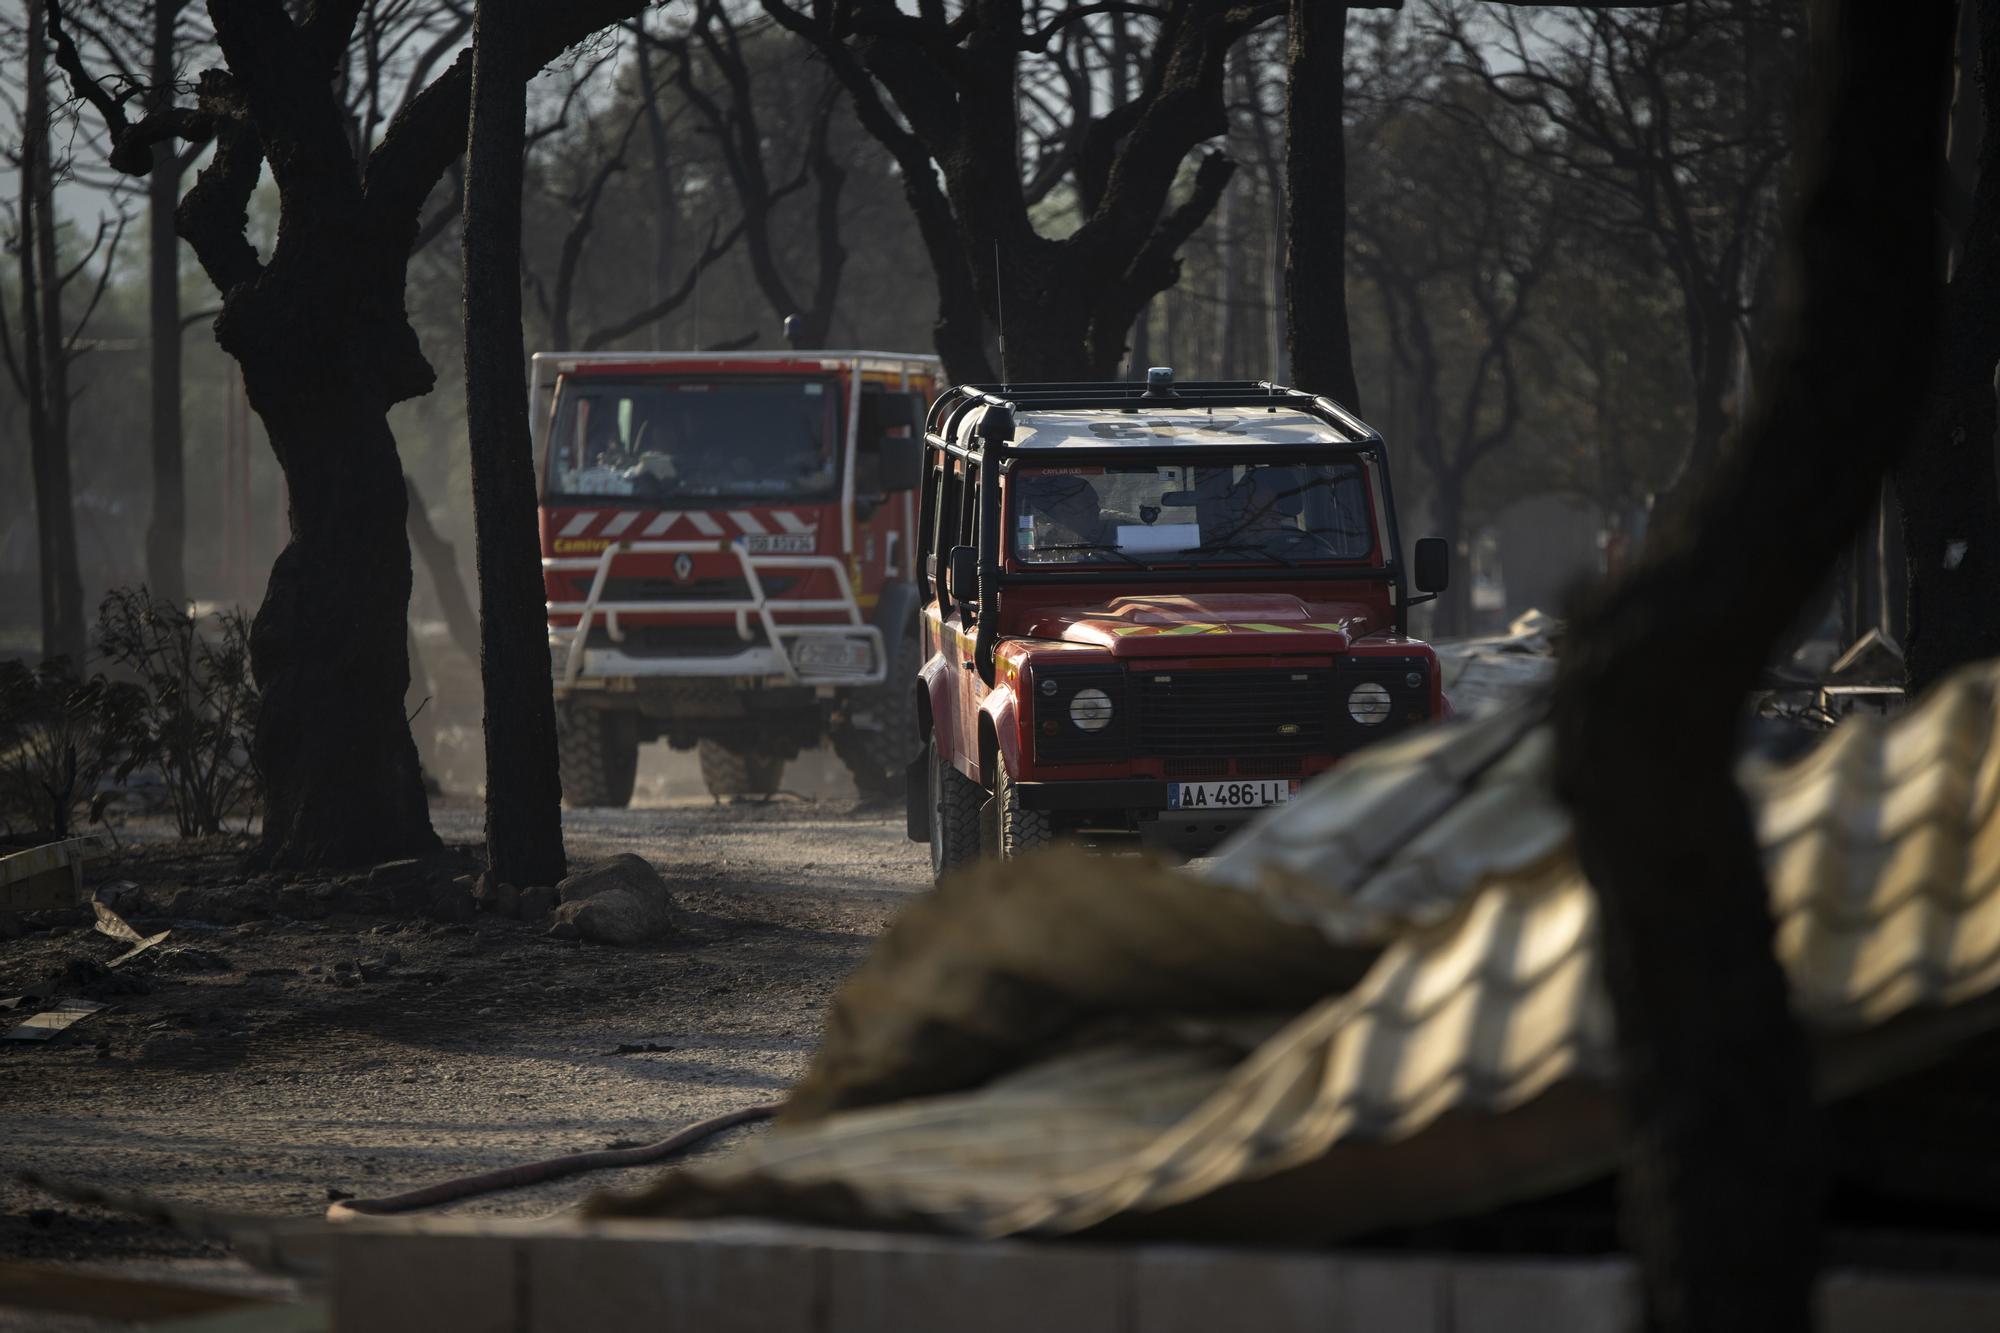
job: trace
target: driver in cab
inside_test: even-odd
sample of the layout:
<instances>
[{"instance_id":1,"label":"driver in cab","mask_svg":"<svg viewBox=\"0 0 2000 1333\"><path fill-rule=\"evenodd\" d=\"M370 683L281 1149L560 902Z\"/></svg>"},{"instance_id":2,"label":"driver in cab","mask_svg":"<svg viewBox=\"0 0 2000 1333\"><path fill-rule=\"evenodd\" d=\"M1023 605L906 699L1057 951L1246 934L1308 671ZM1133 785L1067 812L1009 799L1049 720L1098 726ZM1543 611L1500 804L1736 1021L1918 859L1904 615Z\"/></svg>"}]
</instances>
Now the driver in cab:
<instances>
[{"instance_id":1,"label":"driver in cab","mask_svg":"<svg viewBox=\"0 0 2000 1333\"><path fill-rule=\"evenodd\" d=\"M1033 518L1031 549L1039 551L1084 548L1117 549L1119 523L1132 521L1104 512L1097 489L1082 476L1042 474L1028 477L1024 490L1024 512Z\"/></svg>"}]
</instances>

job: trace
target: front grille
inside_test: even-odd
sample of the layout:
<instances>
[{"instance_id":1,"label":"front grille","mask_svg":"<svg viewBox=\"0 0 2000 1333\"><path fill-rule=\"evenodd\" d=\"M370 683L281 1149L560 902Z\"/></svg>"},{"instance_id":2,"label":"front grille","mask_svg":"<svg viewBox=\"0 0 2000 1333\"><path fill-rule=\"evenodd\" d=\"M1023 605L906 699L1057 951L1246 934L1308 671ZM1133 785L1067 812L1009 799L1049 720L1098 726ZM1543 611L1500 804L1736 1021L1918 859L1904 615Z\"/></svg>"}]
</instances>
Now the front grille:
<instances>
[{"instance_id":1,"label":"front grille","mask_svg":"<svg viewBox=\"0 0 2000 1333\"><path fill-rule=\"evenodd\" d=\"M1227 759L1168 759L1164 765L1165 776L1170 779L1206 779L1225 778L1229 776L1230 764Z\"/></svg>"},{"instance_id":2,"label":"front grille","mask_svg":"<svg viewBox=\"0 0 2000 1333\"><path fill-rule=\"evenodd\" d=\"M1132 673L1140 752L1180 759L1209 758L1292 758L1332 751L1332 672L1325 669L1280 669L1157 672L1137 669Z\"/></svg>"},{"instance_id":3,"label":"front grille","mask_svg":"<svg viewBox=\"0 0 2000 1333\"><path fill-rule=\"evenodd\" d=\"M614 642L606 625L594 623L587 641L587 648L616 650L633 657L730 657L765 643L762 625L752 618L748 627L752 637L747 641L737 633L734 625L628 625L623 627L623 642Z\"/></svg>"}]
</instances>

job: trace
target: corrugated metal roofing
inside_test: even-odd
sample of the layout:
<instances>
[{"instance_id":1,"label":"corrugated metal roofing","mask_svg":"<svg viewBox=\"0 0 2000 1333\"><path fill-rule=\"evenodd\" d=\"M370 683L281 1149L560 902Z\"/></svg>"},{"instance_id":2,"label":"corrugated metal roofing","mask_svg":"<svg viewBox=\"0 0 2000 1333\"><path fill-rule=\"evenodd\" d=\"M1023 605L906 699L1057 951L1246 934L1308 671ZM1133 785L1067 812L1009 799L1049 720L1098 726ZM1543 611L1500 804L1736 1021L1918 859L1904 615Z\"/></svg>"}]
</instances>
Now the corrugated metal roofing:
<instances>
[{"instance_id":1,"label":"corrugated metal roofing","mask_svg":"<svg viewBox=\"0 0 2000 1333\"><path fill-rule=\"evenodd\" d=\"M1571 859L1567 818L1548 790L1549 736L1533 711L1522 710L1369 750L1224 849L1206 883L1150 866L1071 859L985 872L900 920L839 999L791 1124L715 1166L676 1174L613 1210L691 1215L758 1213L871 1225L916 1225L975 1235L1147 1230L1323 1238L1463 1214L1604 1173L1617 1153L1610 1012L1600 983L1596 900ZM1746 770L1797 1011L1821 1045L1823 1089L1835 1097L1934 1058L1944 1042L2000 1026L2000 671L1960 674L1893 723L1854 718L1799 763ZM1344 995L1340 965L1373 959ZM1221 1027L1177 1015L1237 1012ZM1318 966L1321 999L1297 999Z\"/></svg>"}]
</instances>

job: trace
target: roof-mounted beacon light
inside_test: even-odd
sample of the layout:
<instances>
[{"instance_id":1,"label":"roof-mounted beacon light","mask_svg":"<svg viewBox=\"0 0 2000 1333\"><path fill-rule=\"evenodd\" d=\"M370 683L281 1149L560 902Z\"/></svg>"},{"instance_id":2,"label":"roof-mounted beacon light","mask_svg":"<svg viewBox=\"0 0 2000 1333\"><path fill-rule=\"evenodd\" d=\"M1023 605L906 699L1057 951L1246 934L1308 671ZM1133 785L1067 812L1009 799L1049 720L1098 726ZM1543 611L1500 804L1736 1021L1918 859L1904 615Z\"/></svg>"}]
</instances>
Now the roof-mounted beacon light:
<instances>
[{"instance_id":1,"label":"roof-mounted beacon light","mask_svg":"<svg viewBox=\"0 0 2000 1333\"><path fill-rule=\"evenodd\" d=\"M1174 373L1172 368L1167 366L1149 367L1147 372L1145 398L1170 398L1176 396L1174 385Z\"/></svg>"}]
</instances>

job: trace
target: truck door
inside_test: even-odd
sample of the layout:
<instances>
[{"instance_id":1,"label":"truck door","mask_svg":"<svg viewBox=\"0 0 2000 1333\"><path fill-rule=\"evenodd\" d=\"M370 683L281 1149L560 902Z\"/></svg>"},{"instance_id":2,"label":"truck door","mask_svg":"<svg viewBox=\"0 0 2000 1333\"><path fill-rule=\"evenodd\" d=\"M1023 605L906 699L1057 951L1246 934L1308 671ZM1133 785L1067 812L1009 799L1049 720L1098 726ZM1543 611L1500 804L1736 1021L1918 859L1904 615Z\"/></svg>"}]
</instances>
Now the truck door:
<instances>
[{"instance_id":1,"label":"truck door","mask_svg":"<svg viewBox=\"0 0 2000 1333\"><path fill-rule=\"evenodd\" d=\"M908 483L885 475L883 441L921 439L926 402L921 390L905 390L895 385L864 383L858 421L855 476L856 548L851 572L863 609L871 608L885 583L910 581L916 577L915 522L916 494L907 489Z\"/></svg>"}]
</instances>

